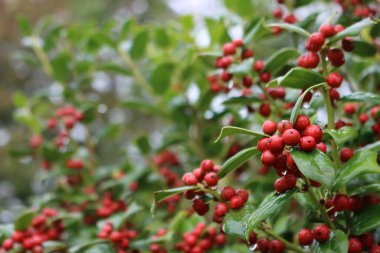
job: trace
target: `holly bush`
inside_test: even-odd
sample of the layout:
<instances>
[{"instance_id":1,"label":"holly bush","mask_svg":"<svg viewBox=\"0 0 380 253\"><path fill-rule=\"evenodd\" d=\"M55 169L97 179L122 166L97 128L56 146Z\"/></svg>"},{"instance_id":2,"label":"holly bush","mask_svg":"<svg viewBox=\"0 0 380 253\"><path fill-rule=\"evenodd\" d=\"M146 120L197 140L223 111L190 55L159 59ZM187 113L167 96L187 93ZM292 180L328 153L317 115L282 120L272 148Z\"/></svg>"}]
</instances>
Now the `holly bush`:
<instances>
[{"instance_id":1,"label":"holly bush","mask_svg":"<svg viewBox=\"0 0 380 253\"><path fill-rule=\"evenodd\" d=\"M29 161L40 167L35 176L44 191L30 199L30 208L22 212L12 223L0 225L1 252L118 252L185 252L189 253L216 252L371 252L380 252L380 168L379 163L380 139L380 40L380 25L376 15L378 8L375 1L277 1L269 5L261 1L225 1L227 12L218 18L202 18L208 43L198 43L199 21L192 16L180 16L161 25L128 20L112 19L103 23L60 23L50 19L43 19L33 26L24 18L19 19L24 49L15 53L17 59L41 70L45 74L44 82L31 95L16 91L13 96L15 120L25 126L25 145L9 148L10 154L18 161Z\"/></svg>"}]
</instances>

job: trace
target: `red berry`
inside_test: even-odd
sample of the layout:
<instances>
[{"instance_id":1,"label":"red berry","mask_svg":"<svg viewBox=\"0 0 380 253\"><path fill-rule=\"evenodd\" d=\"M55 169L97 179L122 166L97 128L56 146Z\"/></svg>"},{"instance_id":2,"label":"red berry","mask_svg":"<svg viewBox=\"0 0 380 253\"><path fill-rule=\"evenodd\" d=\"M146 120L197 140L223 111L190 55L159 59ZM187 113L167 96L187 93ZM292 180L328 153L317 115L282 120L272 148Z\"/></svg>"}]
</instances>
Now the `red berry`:
<instances>
[{"instance_id":1,"label":"red berry","mask_svg":"<svg viewBox=\"0 0 380 253\"><path fill-rule=\"evenodd\" d=\"M342 82L343 82L343 77L337 72L333 72L329 74L326 79L328 85L333 88L338 88L340 87Z\"/></svg>"},{"instance_id":2,"label":"red berry","mask_svg":"<svg viewBox=\"0 0 380 253\"><path fill-rule=\"evenodd\" d=\"M233 75L225 71L222 72L220 77L222 81L227 82L231 80L233 76Z\"/></svg>"},{"instance_id":3,"label":"red berry","mask_svg":"<svg viewBox=\"0 0 380 253\"><path fill-rule=\"evenodd\" d=\"M276 179L275 184L274 182L274 187L277 192L280 193L285 193L287 189L286 184L286 183L283 177Z\"/></svg>"},{"instance_id":4,"label":"red berry","mask_svg":"<svg viewBox=\"0 0 380 253\"><path fill-rule=\"evenodd\" d=\"M276 157L271 151L267 150L266 150L262 153L261 158L261 160L264 165L269 167L270 166L274 165L276 161Z\"/></svg>"},{"instance_id":5,"label":"red berry","mask_svg":"<svg viewBox=\"0 0 380 253\"><path fill-rule=\"evenodd\" d=\"M254 53L253 52L251 49L246 49L241 53L241 57L243 60L246 59L253 57Z\"/></svg>"},{"instance_id":6,"label":"red berry","mask_svg":"<svg viewBox=\"0 0 380 253\"><path fill-rule=\"evenodd\" d=\"M284 148L284 144L281 136L277 135L274 135L268 139L268 146L269 150L273 153L278 153L282 152Z\"/></svg>"},{"instance_id":7,"label":"red berry","mask_svg":"<svg viewBox=\"0 0 380 253\"><path fill-rule=\"evenodd\" d=\"M239 189L238 191L237 189L236 195L241 197L242 198L244 203L248 201L249 197L249 193L245 190L243 189Z\"/></svg>"},{"instance_id":8,"label":"red berry","mask_svg":"<svg viewBox=\"0 0 380 253\"><path fill-rule=\"evenodd\" d=\"M71 117L67 117L65 118L64 119L64 124L67 129L70 129L74 127L72 126L74 126L76 122L75 118Z\"/></svg>"},{"instance_id":9,"label":"red berry","mask_svg":"<svg viewBox=\"0 0 380 253\"><path fill-rule=\"evenodd\" d=\"M236 195L235 189L234 189L231 187L227 186L226 188L225 186L221 192L221 196L223 200L228 201L234 196Z\"/></svg>"},{"instance_id":10,"label":"red berry","mask_svg":"<svg viewBox=\"0 0 380 253\"><path fill-rule=\"evenodd\" d=\"M314 239L321 243L328 241L330 237L330 229L325 225L320 225L316 227L312 230L312 232Z\"/></svg>"},{"instance_id":11,"label":"red berry","mask_svg":"<svg viewBox=\"0 0 380 253\"><path fill-rule=\"evenodd\" d=\"M316 68L319 64L320 59L318 54L314 52L309 52L305 55L301 55L301 56L298 61L298 65L305 68L311 68L309 69Z\"/></svg>"},{"instance_id":12,"label":"red berry","mask_svg":"<svg viewBox=\"0 0 380 253\"><path fill-rule=\"evenodd\" d=\"M192 206L195 212L196 212L201 216L205 215L209 210L209 205L206 203L201 199L195 199L194 201L193 199L193 204Z\"/></svg>"},{"instance_id":13,"label":"red berry","mask_svg":"<svg viewBox=\"0 0 380 253\"><path fill-rule=\"evenodd\" d=\"M260 115L262 115L264 117L268 117L271 113L271 109L269 104L268 103L264 103L259 107L259 111Z\"/></svg>"},{"instance_id":14,"label":"red berry","mask_svg":"<svg viewBox=\"0 0 380 253\"><path fill-rule=\"evenodd\" d=\"M344 110L345 114L350 115L354 114L356 111L356 104L350 103L344 105Z\"/></svg>"},{"instance_id":15,"label":"red berry","mask_svg":"<svg viewBox=\"0 0 380 253\"><path fill-rule=\"evenodd\" d=\"M272 13L273 17L278 18L276 19L281 19L283 14L283 12L281 8L277 8L273 10Z\"/></svg>"},{"instance_id":16,"label":"red berry","mask_svg":"<svg viewBox=\"0 0 380 253\"><path fill-rule=\"evenodd\" d=\"M202 171L207 172L213 171L214 165L213 161L211 160L203 160L201 164L201 167Z\"/></svg>"},{"instance_id":17,"label":"red berry","mask_svg":"<svg viewBox=\"0 0 380 253\"><path fill-rule=\"evenodd\" d=\"M316 142L314 138L315 137L309 136L305 136L300 139L300 146L301 150L306 152L310 152L314 150L316 146Z\"/></svg>"},{"instance_id":18,"label":"red berry","mask_svg":"<svg viewBox=\"0 0 380 253\"><path fill-rule=\"evenodd\" d=\"M320 143L322 141L323 133L321 128L317 125L310 125L303 131L303 135L306 136L310 136L314 137L316 143Z\"/></svg>"},{"instance_id":19,"label":"red berry","mask_svg":"<svg viewBox=\"0 0 380 253\"><path fill-rule=\"evenodd\" d=\"M2 243L2 248L6 250L9 250L13 248L14 241L12 239L8 238L9 239L5 239Z\"/></svg>"},{"instance_id":20,"label":"red berry","mask_svg":"<svg viewBox=\"0 0 380 253\"><path fill-rule=\"evenodd\" d=\"M217 174L213 172L210 172L205 175L204 180L208 186L213 186L217 185L219 179Z\"/></svg>"},{"instance_id":21,"label":"red berry","mask_svg":"<svg viewBox=\"0 0 380 253\"><path fill-rule=\"evenodd\" d=\"M316 145L316 149L317 149L323 152L324 153L328 152L327 151L327 148L325 144L321 142L317 144Z\"/></svg>"},{"instance_id":22,"label":"red berry","mask_svg":"<svg viewBox=\"0 0 380 253\"><path fill-rule=\"evenodd\" d=\"M253 70L256 72L261 72L264 67L264 62L261 60L256 60L253 65Z\"/></svg>"},{"instance_id":23,"label":"red berry","mask_svg":"<svg viewBox=\"0 0 380 253\"><path fill-rule=\"evenodd\" d=\"M304 115L301 115L297 116L297 118L295 122L295 129L297 129L297 130L302 132L303 131L310 125L310 122L309 117L308 117Z\"/></svg>"},{"instance_id":24,"label":"red berry","mask_svg":"<svg viewBox=\"0 0 380 253\"><path fill-rule=\"evenodd\" d=\"M364 206L364 201L361 197L357 196L351 196L353 197L349 197L349 210L353 212L357 212L361 210Z\"/></svg>"},{"instance_id":25,"label":"red berry","mask_svg":"<svg viewBox=\"0 0 380 253\"><path fill-rule=\"evenodd\" d=\"M311 245L314 239L312 233L309 229L305 228L304 228L300 230L298 234L298 241L301 246Z\"/></svg>"},{"instance_id":26,"label":"red berry","mask_svg":"<svg viewBox=\"0 0 380 253\"><path fill-rule=\"evenodd\" d=\"M192 173L188 172L186 173L182 176L182 180L185 184L186 185L196 185L198 182L198 180Z\"/></svg>"},{"instance_id":27,"label":"red berry","mask_svg":"<svg viewBox=\"0 0 380 253\"><path fill-rule=\"evenodd\" d=\"M359 122L362 124L364 124L369 120L369 116L367 114L363 113L359 115Z\"/></svg>"},{"instance_id":28,"label":"red berry","mask_svg":"<svg viewBox=\"0 0 380 253\"><path fill-rule=\"evenodd\" d=\"M284 252L285 248L285 244L282 241L278 240L272 240L271 242L270 240L269 247L269 252L272 253L280 253Z\"/></svg>"},{"instance_id":29,"label":"red berry","mask_svg":"<svg viewBox=\"0 0 380 253\"><path fill-rule=\"evenodd\" d=\"M294 146L298 144L299 144L301 136L299 132L295 129L287 129L283 134L282 140L285 145Z\"/></svg>"},{"instance_id":30,"label":"red berry","mask_svg":"<svg viewBox=\"0 0 380 253\"><path fill-rule=\"evenodd\" d=\"M250 88L252 86L253 82L253 78L250 76L246 76L242 79L244 80L242 81L244 86L247 88Z\"/></svg>"},{"instance_id":31,"label":"red berry","mask_svg":"<svg viewBox=\"0 0 380 253\"><path fill-rule=\"evenodd\" d=\"M286 23L293 24L297 22L298 21L295 15L293 14L290 14L286 15L283 19L284 22Z\"/></svg>"},{"instance_id":32,"label":"red berry","mask_svg":"<svg viewBox=\"0 0 380 253\"><path fill-rule=\"evenodd\" d=\"M274 134L277 130L277 125L274 121L268 120L267 120L263 123L262 128L263 132L266 134L270 135Z\"/></svg>"},{"instance_id":33,"label":"red berry","mask_svg":"<svg viewBox=\"0 0 380 253\"><path fill-rule=\"evenodd\" d=\"M343 54L342 50L338 49L331 49L327 51L327 56L333 66L337 67L342 66L345 62L344 54Z\"/></svg>"},{"instance_id":34,"label":"red berry","mask_svg":"<svg viewBox=\"0 0 380 253\"><path fill-rule=\"evenodd\" d=\"M218 60L218 67L223 68L224 68L224 69L229 67L232 64L233 60L230 56L226 56L221 58Z\"/></svg>"},{"instance_id":35,"label":"red berry","mask_svg":"<svg viewBox=\"0 0 380 253\"><path fill-rule=\"evenodd\" d=\"M262 152L263 152L269 148L269 141L268 143L269 138L263 138L259 140L257 145L257 149Z\"/></svg>"},{"instance_id":36,"label":"red berry","mask_svg":"<svg viewBox=\"0 0 380 253\"><path fill-rule=\"evenodd\" d=\"M244 41L241 39L234 39L236 40L232 40L234 41L232 42L235 47L240 47L244 45Z\"/></svg>"},{"instance_id":37,"label":"red berry","mask_svg":"<svg viewBox=\"0 0 380 253\"><path fill-rule=\"evenodd\" d=\"M355 42L350 38L344 38L342 41L342 47L344 51L349 52L353 51L355 47Z\"/></svg>"},{"instance_id":38,"label":"red berry","mask_svg":"<svg viewBox=\"0 0 380 253\"><path fill-rule=\"evenodd\" d=\"M347 162L354 154L353 150L349 148L342 148L342 149L339 155L341 161L343 162Z\"/></svg>"},{"instance_id":39,"label":"red berry","mask_svg":"<svg viewBox=\"0 0 380 253\"><path fill-rule=\"evenodd\" d=\"M220 246L224 245L226 242L226 236L223 234L219 234L215 236L215 243Z\"/></svg>"},{"instance_id":40,"label":"red berry","mask_svg":"<svg viewBox=\"0 0 380 253\"><path fill-rule=\"evenodd\" d=\"M369 252L370 253L380 253L380 246L375 246L371 247L371 248Z\"/></svg>"},{"instance_id":41,"label":"red berry","mask_svg":"<svg viewBox=\"0 0 380 253\"><path fill-rule=\"evenodd\" d=\"M330 99L334 101L334 100L338 100L340 99L340 95L338 91L335 89L330 89L329 92Z\"/></svg>"},{"instance_id":42,"label":"red berry","mask_svg":"<svg viewBox=\"0 0 380 253\"><path fill-rule=\"evenodd\" d=\"M344 26L337 24L339 25L335 25L334 27L335 33L338 33L344 30L345 29Z\"/></svg>"},{"instance_id":43,"label":"red berry","mask_svg":"<svg viewBox=\"0 0 380 253\"><path fill-rule=\"evenodd\" d=\"M109 237L112 242L119 242L122 238L122 234L118 231L113 231L110 235L110 237Z\"/></svg>"},{"instance_id":44,"label":"red berry","mask_svg":"<svg viewBox=\"0 0 380 253\"><path fill-rule=\"evenodd\" d=\"M224 55L231 55L235 54L236 50L235 45L232 43L226 43L223 47L223 51Z\"/></svg>"},{"instance_id":45,"label":"red berry","mask_svg":"<svg viewBox=\"0 0 380 253\"><path fill-rule=\"evenodd\" d=\"M363 248L369 249L370 248L374 245L374 238L373 234L369 233L366 233L360 236L360 240L362 244Z\"/></svg>"},{"instance_id":46,"label":"red berry","mask_svg":"<svg viewBox=\"0 0 380 253\"><path fill-rule=\"evenodd\" d=\"M257 243L257 250L258 250L263 253L267 253L269 249L269 243L270 243L269 239L265 238L260 238Z\"/></svg>"},{"instance_id":47,"label":"red berry","mask_svg":"<svg viewBox=\"0 0 380 253\"><path fill-rule=\"evenodd\" d=\"M291 129L293 128L293 124L288 120L281 120L283 121L279 122L277 128L280 134L283 134L286 130Z\"/></svg>"},{"instance_id":48,"label":"red berry","mask_svg":"<svg viewBox=\"0 0 380 253\"><path fill-rule=\"evenodd\" d=\"M216 214L218 216L224 216L228 213L229 209L228 205L226 203L222 202L218 203L217 203L214 208L214 214Z\"/></svg>"},{"instance_id":49,"label":"red berry","mask_svg":"<svg viewBox=\"0 0 380 253\"><path fill-rule=\"evenodd\" d=\"M240 209L244 204L245 203L242 197L238 196L233 196L230 201L230 207L235 210Z\"/></svg>"},{"instance_id":50,"label":"red berry","mask_svg":"<svg viewBox=\"0 0 380 253\"><path fill-rule=\"evenodd\" d=\"M253 245L257 243L257 234L255 232L251 232L250 236L249 234L248 243L251 245Z\"/></svg>"},{"instance_id":51,"label":"red berry","mask_svg":"<svg viewBox=\"0 0 380 253\"><path fill-rule=\"evenodd\" d=\"M340 212L340 211L349 210L350 206L349 199L348 197L342 194L337 194L333 200L334 207L335 211Z\"/></svg>"},{"instance_id":52,"label":"red berry","mask_svg":"<svg viewBox=\"0 0 380 253\"><path fill-rule=\"evenodd\" d=\"M266 83L270 81L271 80L271 76L269 72L264 72L260 74L260 81Z\"/></svg>"},{"instance_id":53,"label":"red berry","mask_svg":"<svg viewBox=\"0 0 380 253\"><path fill-rule=\"evenodd\" d=\"M316 52L320 50L325 42L325 38L323 34L321 33L312 33L306 43L306 49L309 51Z\"/></svg>"},{"instance_id":54,"label":"red berry","mask_svg":"<svg viewBox=\"0 0 380 253\"><path fill-rule=\"evenodd\" d=\"M356 238L350 238L349 240L349 244L348 253L361 253L362 251L362 245L360 241Z\"/></svg>"},{"instance_id":55,"label":"red berry","mask_svg":"<svg viewBox=\"0 0 380 253\"><path fill-rule=\"evenodd\" d=\"M325 38L331 37L335 35L336 33L335 28L336 27L330 24L324 24L320 26L319 31Z\"/></svg>"},{"instance_id":56,"label":"red berry","mask_svg":"<svg viewBox=\"0 0 380 253\"><path fill-rule=\"evenodd\" d=\"M193 170L192 174L196 177L198 181L202 181L204 177L205 173L206 172L201 169L201 168L197 168Z\"/></svg>"}]
</instances>

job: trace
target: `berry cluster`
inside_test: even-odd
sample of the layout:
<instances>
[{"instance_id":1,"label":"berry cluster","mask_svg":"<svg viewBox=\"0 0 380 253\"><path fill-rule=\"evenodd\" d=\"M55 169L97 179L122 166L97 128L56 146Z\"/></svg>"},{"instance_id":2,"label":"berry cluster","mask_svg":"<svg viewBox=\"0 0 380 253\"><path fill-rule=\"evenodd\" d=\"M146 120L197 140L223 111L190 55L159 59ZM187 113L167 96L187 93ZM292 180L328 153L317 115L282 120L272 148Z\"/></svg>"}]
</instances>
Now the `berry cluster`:
<instances>
[{"instance_id":1,"label":"berry cluster","mask_svg":"<svg viewBox=\"0 0 380 253\"><path fill-rule=\"evenodd\" d=\"M366 207L364 206L372 205L376 205L379 203L379 199L377 196L373 195L367 195L362 197L360 196L348 196L340 193L326 200L325 206L328 211L328 215L333 216L335 213L345 211L358 212L364 209Z\"/></svg>"},{"instance_id":2,"label":"berry cluster","mask_svg":"<svg viewBox=\"0 0 380 253\"><path fill-rule=\"evenodd\" d=\"M106 218L112 215L113 213L121 211L126 211L127 209L127 204L125 201L121 200L114 200L111 192L106 192L100 200L100 202L101 206L97 208L96 213L99 218Z\"/></svg>"},{"instance_id":3,"label":"berry cluster","mask_svg":"<svg viewBox=\"0 0 380 253\"><path fill-rule=\"evenodd\" d=\"M376 16L378 9L375 4L373 6L370 1L352 0L349 1L345 0L335 0L336 3L340 5L341 8L346 14L351 13L355 16L360 18L364 18L374 16Z\"/></svg>"},{"instance_id":4,"label":"berry cluster","mask_svg":"<svg viewBox=\"0 0 380 253\"><path fill-rule=\"evenodd\" d=\"M176 251L181 251L187 253L205 253L210 251L214 248L223 246L226 242L226 237L223 233L219 233L215 227L209 227L208 229L205 223L198 223L193 230L194 231L184 233L182 237L184 241L176 243L174 247Z\"/></svg>"},{"instance_id":5,"label":"berry cluster","mask_svg":"<svg viewBox=\"0 0 380 253\"><path fill-rule=\"evenodd\" d=\"M64 231L63 220L57 219L58 211L52 208L43 208L42 213L34 217L31 224L29 228L21 231L14 231L10 238L3 239L2 246L0 252L7 252L13 249L18 251L16 252L23 252L42 253L43 249L42 244L46 241L53 240L58 241Z\"/></svg>"},{"instance_id":6,"label":"berry cluster","mask_svg":"<svg viewBox=\"0 0 380 253\"><path fill-rule=\"evenodd\" d=\"M262 128L264 133L271 136L260 139L257 145L257 149L262 152L261 158L262 164L268 167L273 166L280 178L276 180L274 185L276 190L280 193L284 193L288 190L293 189L296 185L297 177L301 177L301 174L298 168L290 154L288 148L293 148L298 147L305 152L310 152L317 148L323 152L326 152L326 146L322 142L323 132L319 126L311 124L309 118L304 115L299 115L296 120L294 126L289 120L283 120L277 124L273 121L268 120L263 123Z\"/></svg>"},{"instance_id":7,"label":"berry cluster","mask_svg":"<svg viewBox=\"0 0 380 253\"><path fill-rule=\"evenodd\" d=\"M257 234L254 232L252 232L249 237L248 240L249 245L253 246L256 250L261 252L264 253L281 253L285 252L286 246L282 241L276 239L272 240L269 239L264 237L260 238L258 238Z\"/></svg>"},{"instance_id":8,"label":"berry cluster","mask_svg":"<svg viewBox=\"0 0 380 253\"><path fill-rule=\"evenodd\" d=\"M327 242L330 238L330 232L331 234L330 228L323 224L314 228L312 231L306 228L301 229L298 234L298 241L301 246L307 246L312 244L314 239L320 243L324 243Z\"/></svg>"},{"instance_id":9,"label":"berry cluster","mask_svg":"<svg viewBox=\"0 0 380 253\"><path fill-rule=\"evenodd\" d=\"M149 248L149 249L151 252L152 253L166 253L168 252L163 246L158 243L152 243ZM166 235L167 234L167 230L165 229L159 229L153 237L152 239L157 239Z\"/></svg>"},{"instance_id":10,"label":"berry cluster","mask_svg":"<svg viewBox=\"0 0 380 253\"><path fill-rule=\"evenodd\" d=\"M106 239L110 240L113 244L118 253L122 253L133 252L135 251L127 251L130 250L130 243L133 239L137 237L138 234L136 230L132 229L127 226L124 226L118 230L114 228L114 227L111 222L106 222L101 229L98 234L98 238L101 239Z\"/></svg>"}]
</instances>

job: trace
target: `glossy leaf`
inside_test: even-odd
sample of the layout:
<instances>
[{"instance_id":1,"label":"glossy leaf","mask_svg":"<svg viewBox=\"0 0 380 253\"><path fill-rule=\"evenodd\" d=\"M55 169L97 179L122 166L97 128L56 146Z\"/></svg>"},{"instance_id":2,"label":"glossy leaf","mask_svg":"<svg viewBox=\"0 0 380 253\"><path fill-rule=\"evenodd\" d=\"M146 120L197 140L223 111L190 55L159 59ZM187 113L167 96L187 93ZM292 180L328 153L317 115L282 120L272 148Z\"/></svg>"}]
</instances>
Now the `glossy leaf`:
<instances>
[{"instance_id":1,"label":"glossy leaf","mask_svg":"<svg viewBox=\"0 0 380 253\"><path fill-rule=\"evenodd\" d=\"M245 223L248 218L254 210L254 206L248 203L244 205L243 209L236 211L232 210L228 212L228 214L224 217L223 222L223 230L226 234L239 236L244 238L246 228Z\"/></svg>"},{"instance_id":2,"label":"glossy leaf","mask_svg":"<svg viewBox=\"0 0 380 253\"><path fill-rule=\"evenodd\" d=\"M355 45L354 50L350 53L363 57L370 57L374 56L377 52L377 50L376 46L367 42L358 40L356 40L354 41Z\"/></svg>"},{"instance_id":3,"label":"glossy leaf","mask_svg":"<svg viewBox=\"0 0 380 253\"><path fill-rule=\"evenodd\" d=\"M363 102L380 103L380 96L373 93L359 91L357 92L351 93L342 97L340 100L341 103L350 102Z\"/></svg>"},{"instance_id":4,"label":"glossy leaf","mask_svg":"<svg viewBox=\"0 0 380 253\"><path fill-rule=\"evenodd\" d=\"M143 57L148 43L149 35L147 31L145 30L142 31L135 36L137 37L134 38L132 46L130 50L130 54L133 59L138 59Z\"/></svg>"},{"instance_id":5,"label":"glossy leaf","mask_svg":"<svg viewBox=\"0 0 380 253\"><path fill-rule=\"evenodd\" d=\"M304 97L313 89L317 88L325 84L326 83L321 83L312 86L306 89L303 93L297 100L291 112L290 118L290 122L291 120L292 124L294 124L297 117L299 113L300 108L301 108Z\"/></svg>"},{"instance_id":6,"label":"glossy leaf","mask_svg":"<svg viewBox=\"0 0 380 253\"><path fill-rule=\"evenodd\" d=\"M250 43L253 39L257 39L262 37L266 35L271 33L269 29L265 26L265 21L262 19L257 22L257 23L247 34L244 39L244 44L246 45Z\"/></svg>"},{"instance_id":7,"label":"glossy leaf","mask_svg":"<svg viewBox=\"0 0 380 253\"><path fill-rule=\"evenodd\" d=\"M331 38L330 37L329 43L333 43L346 37L350 37L359 35L362 30L366 27L370 26L376 23L373 19L369 18L366 18L348 27L347 27L342 31L337 34Z\"/></svg>"},{"instance_id":8,"label":"glossy leaf","mask_svg":"<svg viewBox=\"0 0 380 253\"><path fill-rule=\"evenodd\" d=\"M253 60L252 58L245 60L237 64L232 64L228 69L228 73L241 75L245 75L250 73L252 72L252 68Z\"/></svg>"},{"instance_id":9,"label":"glossy leaf","mask_svg":"<svg viewBox=\"0 0 380 253\"><path fill-rule=\"evenodd\" d=\"M306 29L313 24L314 24L314 23L316 19L319 15L319 13L315 13L308 15L304 20L300 21L297 25L302 28L305 29Z\"/></svg>"},{"instance_id":10,"label":"glossy leaf","mask_svg":"<svg viewBox=\"0 0 380 253\"><path fill-rule=\"evenodd\" d=\"M361 211L355 214L354 215L351 220L350 225L350 232L355 235L360 235L377 228L380 226L380 205L367 205L364 210Z\"/></svg>"},{"instance_id":11,"label":"glossy leaf","mask_svg":"<svg viewBox=\"0 0 380 253\"><path fill-rule=\"evenodd\" d=\"M349 195L361 195L365 194L370 193L380 192L380 183L372 183L374 184L364 185L359 187L355 187L353 190L349 191Z\"/></svg>"},{"instance_id":12,"label":"glossy leaf","mask_svg":"<svg viewBox=\"0 0 380 253\"><path fill-rule=\"evenodd\" d=\"M222 178L229 174L240 167L240 166L246 162L253 156L259 153L259 152L256 147L251 147L253 148L248 148L241 151L236 154L228 159L222 166L218 173L219 178Z\"/></svg>"},{"instance_id":13,"label":"glossy leaf","mask_svg":"<svg viewBox=\"0 0 380 253\"><path fill-rule=\"evenodd\" d=\"M272 23L267 25L269 26L267 27L279 27L283 29L284 30L286 30L299 34L308 38L310 35L310 33L302 28L296 25L291 24L287 23Z\"/></svg>"},{"instance_id":14,"label":"glossy leaf","mask_svg":"<svg viewBox=\"0 0 380 253\"><path fill-rule=\"evenodd\" d=\"M36 213L34 210L29 210L24 212L16 218L15 223L14 221L15 230L23 230L27 229L30 225Z\"/></svg>"},{"instance_id":15,"label":"glossy leaf","mask_svg":"<svg viewBox=\"0 0 380 253\"><path fill-rule=\"evenodd\" d=\"M162 94L166 92L170 86L171 79L172 73L174 66L172 63L163 63L165 64L158 65L153 71L150 81L154 91L158 94Z\"/></svg>"},{"instance_id":16,"label":"glossy leaf","mask_svg":"<svg viewBox=\"0 0 380 253\"><path fill-rule=\"evenodd\" d=\"M377 161L377 153L373 151L369 150L362 150L356 152L352 158L347 162L341 166L337 173L333 189L339 189L340 187L345 185L352 180L357 177L364 174L373 173L380 174L380 167Z\"/></svg>"},{"instance_id":17,"label":"glossy leaf","mask_svg":"<svg viewBox=\"0 0 380 253\"><path fill-rule=\"evenodd\" d=\"M311 70L306 69L298 67L291 69L285 76L275 79L268 85L271 86L282 86L292 88L301 89L305 89L314 85L319 84L325 82L325 78L321 75L318 73Z\"/></svg>"},{"instance_id":18,"label":"glossy leaf","mask_svg":"<svg viewBox=\"0 0 380 253\"><path fill-rule=\"evenodd\" d=\"M227 136L238 134L251 135L251 136L262 137L269 137L269 136L263 133L258 132L247 129L241 128L240 127L226 126L227 127L223 127L218 137L215 142L219 142L220 141Z\"/></svg>"},{"instance_id":19,"label":"glossy leaf","mask_svg":"<svg viewBox=\"0 0 380 253\"><path fill-rule=\"evenodd\" d=\"M379 151L380 151L380 141L376 141L376 142L369 144L359 149L358 151L361 150Z\"/></svg>"},{"instance_id":20,"label":"glossy leaf","mask_svg":"<svg viewBox=\"0 0 380 253\"><path fill-rule=\"evenodd\" d=\"M336 130L334 129L327 129L323 130L323 133L331 137L337 145L338 149L341 149L343 145L343 144L356 138L357 138L358 134L358 131L353 127L346 126Z\"/></svg>"},{"instance_id":21,"label":"glossy leaf","mask_svg":"<svg viewBox=\"0 0 380 253\"><path fill-rule=\"evenodd\" d=\"M181 187L165 190L154 192L154 201L151 208L151 213L154 215L158 203L165 199L170 197L184 192L188 190L194 190L200 188L197 186L185 186Z\"/></svg>"},{"instance_id":22,"label":"glossy leaf","mask_svg":"<svg viewBox=\"0 0 380 253\"><path fill-rule=\"evenodd\" d=\"M274 192L266 197L262 202L255 212L252 213L247 220L247 229L245 233L246 236L250 236L249 235L254 229L259 227L262 221L263 221L271 217L272 217L282 211L282 209L284 206L294 193L294 191L289 191L283 194L278 194Z\"/></svg>"},{"instance_id":23,"label":"glossy leaf","mask_svg":"<svg viewBox=\"0 0 380 253\"><path fill-rule=\"evenodd\" d=\"M268 71L273 76L277 74L282 68L286 66L287 63L292 59L298 56L298 51L292 48L285 48L283 49L278 51L274 54L266 61L265 66L263 71Z\"/></svg>"},{"instance_id":24,"label":"glossy leaf","mask_svg":"<svg viewBox=\"0 0 380 253\"><path fill-rule=\"evenodd\" d=\"M318 243L315 241L312 246L312 252L315 253L347 253L348 251L348 245L349 247L348 239L346 235L343 231L339 230L335 230L331 233L330 237L329 241L328 241L324 243Z\"/></svg>"},{"instance_id":25,"label":"glossy leaf","mask_svg":"<svg viewBox=\"0 0 380 253\"><path fill-rule=\"evenodd\" d=\"M237 97L233 97L228 99L223 102L224 105L236 105L234 104L241 105L250 105L253 103L262 103L262 99L258 97L250 96L249 97L245 96L241 96Z\"/></svg>"},{"instance_id":26,"label":"glossy leaf","mask_svg":"<svg viewBox=\"0 0 380 253\"><path fill-rule=\"evenodd\" d=\"M334 180L335 172L334 165L329 156L317 149L309 153L294 149L290 153L302 174L309 178L318 182L324 185L329 188L332 186Z\"/></svg>"},{"instance_id":27,"label":"glossy leaf","mask_svg":"<svg viewBox=\"0 0 380 253\"><path fill-rule=\"evenodd\" d=\"M147 135L140 135L135 141L136 144L142 154L146 154L150 152L151 148L148 137Z\"/></svg>"}]
</instances>

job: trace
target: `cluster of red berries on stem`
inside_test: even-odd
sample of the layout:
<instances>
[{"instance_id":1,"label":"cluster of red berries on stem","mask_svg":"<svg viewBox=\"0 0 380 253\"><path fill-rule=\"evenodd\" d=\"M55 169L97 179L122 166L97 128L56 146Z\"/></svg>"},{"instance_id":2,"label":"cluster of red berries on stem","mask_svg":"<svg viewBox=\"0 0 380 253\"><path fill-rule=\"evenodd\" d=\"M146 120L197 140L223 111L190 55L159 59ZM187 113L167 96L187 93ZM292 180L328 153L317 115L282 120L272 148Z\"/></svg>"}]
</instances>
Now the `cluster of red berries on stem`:
<instances>
[{"instance_id":1,"label":"cluster of red berries on stem","mask_svg":"<svg viewBox=\"0 0 380 253\"><path fill-rule=\"evenodd\" d=\"M254 247L254 249L261 252L262 253L282 253L286 250L286 245L281 241L276 239L272 240L269 239L264 237L260 238L258 238L257 234L254 232L252 232L249 237L248 239L248 243L249 245Z\"/></svg>"},{"instance_id":2,"label":"cluster of red berries on stem","mask_svg":"<svg viewBox=\"0 0 380 253\"><path fill-rule=\"evenodd\" d=\"M97 208L96 213L99 218L106 218L112 215L113 213L121 211L126 211L128 207L126 202L122 200L114 200L111 192L105 192L103 196L100 201L101 205Z\"/></svg>"},{"instance_id":3,"label":"cluster of red berries on stem","mask_svg":"<svg viewBox=\"0 0 380 253\"><path fill-rule=\"evenodd\" d=\"M187 253L205 253L210 251L214 248L223 246L227 241L226 235L219 231L214 227L209 227L204 223L198 223L192 231L184 233L182 237L183 241L175 244L174 249L180 251Z\"/></svg>"},{"instance_id":4,"label":"cluster of red berries on stem","mask_svg":"<svg viewBox=\"0 0 380 253\"><path fill-rule=\"evenodd\" d=\"M133 239L137 237L138 235L137 231L128 227L127 225L122 227L119 229L115 229L111 222L106 222L101 229L98 234L98 238L101 239L106 239L110 240L113 244L118 253L136 252L134 251L128 251L130 248L130 243Z\"/></svg>"},{"instance_id":5,"label":"cluster of red berries on stem","mask_svg":"<svg viewBox=\"0 0 380 253\"><path fill-rule=\"evenodd\" d=\"M43 249L42 245L45 241L49 241L51 240L56 241L61 239L61 236L64 231L63 223L61 219L57 219L58 213L57 209L49 208L44 208L40 214L34 217L30 226L30 227L24 230L18 230L14 231L10 238L3 239L2 246L0 252L7 252L13 249L18 249L17 253L18 252L22 252L43 253Z\"/></svg>"},{"instance_id":6,"label":"cluster of red berries on stem","mask_svg":"<svg viewBox=\"0 0 380 253\"><path fill-rule=\"evenodd\" d=\"M167 253L167 251L163 246L158 243L152 243L149 248L149 249L151 252L152 253ZM153 237L153 239L157 239L162 237L166 235L167 234L167 230L165 229L159 229Z\"/></svg>"}]
</instances>

